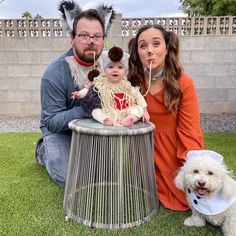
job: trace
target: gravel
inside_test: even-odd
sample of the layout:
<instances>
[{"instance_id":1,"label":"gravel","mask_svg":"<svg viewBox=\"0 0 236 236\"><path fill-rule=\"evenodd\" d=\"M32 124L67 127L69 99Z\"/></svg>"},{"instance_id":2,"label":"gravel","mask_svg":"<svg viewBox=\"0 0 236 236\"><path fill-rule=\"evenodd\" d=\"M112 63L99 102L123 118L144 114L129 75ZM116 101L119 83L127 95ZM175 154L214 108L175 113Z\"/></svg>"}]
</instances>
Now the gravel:
<instances>
[{"instance_id":1,"label":"gravel","mask_svg":"<svg viewBox=\"0 0 236 236\"><path fill-rule=\"evenodd\" d=\"M204 132L236 132L236 113L224 113L220 114L201 114L201 125Z\"/></svg>"},{"instance_id":2,"label":"gravel","mask_svg":"<svg viewBox=\"0 0 236 236\"><path fill-rule=\"evenodd\" d=\"M39 116L4 116L0 115L0 131L14 132L27 131L40 131L39 128Z\"/></svg>"},{"instance_id":3,"label":"gravel","mask_svg":"<svg viewBox=\"0 0 236 236\"><path fill-rule=\"evenodd\" d=\"M236 113L207 114L205 114L207 113L201 114L201 125L204 132L236 132ZM0 115L0 132L20 132L39 131L39 116L6 116Z\"/></svg>"}]
</instances>

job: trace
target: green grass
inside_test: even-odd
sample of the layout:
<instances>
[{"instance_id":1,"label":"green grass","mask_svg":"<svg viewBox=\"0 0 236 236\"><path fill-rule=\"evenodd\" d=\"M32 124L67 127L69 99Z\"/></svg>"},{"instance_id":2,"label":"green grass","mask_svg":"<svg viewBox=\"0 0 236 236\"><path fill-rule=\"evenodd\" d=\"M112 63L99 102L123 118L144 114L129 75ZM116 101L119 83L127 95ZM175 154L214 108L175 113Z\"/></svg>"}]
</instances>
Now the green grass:
<instances>
[{"instance_id":1,"label":"green grass","mask_svg":"<svg viewBox=\"0 0 236 236\"><path fill-rule=\"evenodd\" d=\"M123 236L128 235L147 236L151 235L178 236L187 235L200 236L204 235L213 236L222 235L220 228L208 224L202 228L198 228L194 227L190 228L183 226L183 222L186 216L190 215L190 211L184 212L176 212L161 208L159 212L155 218L149 222L139 227L123 230L110 230L92 229L70 221L66 221L63 209L63 198L64 190L59 187L50 180L45 169L36 165L34 161L34 153L35 143L40 134L38 133L0 133L0 236L52 236L101 235L112 236L116 235ZM206 148L217 151L223 155L228 166L236 173L236 164L235 160L236 154L236 133L206 133L205 138Z\"/></svg>"}]
</instances>

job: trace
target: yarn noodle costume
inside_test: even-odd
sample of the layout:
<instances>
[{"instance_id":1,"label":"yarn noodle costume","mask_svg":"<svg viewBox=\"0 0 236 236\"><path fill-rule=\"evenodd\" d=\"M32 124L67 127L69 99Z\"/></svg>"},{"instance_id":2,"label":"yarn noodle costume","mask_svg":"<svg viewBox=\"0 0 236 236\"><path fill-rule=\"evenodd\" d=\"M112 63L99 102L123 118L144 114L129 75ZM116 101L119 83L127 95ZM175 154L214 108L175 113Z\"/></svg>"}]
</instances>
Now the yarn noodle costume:
<instances>
[{"instance_id":1,"label":"yarn noodle costume","mask_svg":"<svg viewBox=\"0 0 236 236\"><path fill-rule=\"evenodd\" d=\"M118 82L110 82L105 74L103 74L95 78L92 83L92 87L89 89L84 89L80 91L80 96L85 98L81 100L81 105L85 111L92 115L94 119L95 119L102 123L107 116L113 120L113 125L119 125L120 120L121 121L129 115L133 115L140 118L144 115L144 109L147 105L145 100L139 91L139 87L133 87L129 81L127 81L125 77ZM116 62L120 62L127 71L128 67L128 54L123 54L123 50L117 47L112 47L107 53L102 55L103 69L106 70L111 63Z\"/></svg>"}]
</instances>

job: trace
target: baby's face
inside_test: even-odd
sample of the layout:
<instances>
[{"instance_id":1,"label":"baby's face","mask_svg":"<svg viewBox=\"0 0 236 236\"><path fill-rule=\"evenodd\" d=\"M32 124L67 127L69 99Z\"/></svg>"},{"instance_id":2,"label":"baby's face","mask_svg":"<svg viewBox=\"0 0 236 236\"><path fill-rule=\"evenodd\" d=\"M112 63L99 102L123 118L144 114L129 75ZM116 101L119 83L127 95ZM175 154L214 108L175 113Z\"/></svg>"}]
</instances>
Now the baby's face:
<instances>
[{"instance_id":1,"label":"baby's face","mask_svg":"<svg viewBox=\"0 0 236 236\"><path fill-rule=\"evenodd\" d=\"M105 74L107 78L110 83L118 83L124 78L126 74L126 70L122 63L118 62L112 62L105 70Z\"/></svg>"}]
</instances>

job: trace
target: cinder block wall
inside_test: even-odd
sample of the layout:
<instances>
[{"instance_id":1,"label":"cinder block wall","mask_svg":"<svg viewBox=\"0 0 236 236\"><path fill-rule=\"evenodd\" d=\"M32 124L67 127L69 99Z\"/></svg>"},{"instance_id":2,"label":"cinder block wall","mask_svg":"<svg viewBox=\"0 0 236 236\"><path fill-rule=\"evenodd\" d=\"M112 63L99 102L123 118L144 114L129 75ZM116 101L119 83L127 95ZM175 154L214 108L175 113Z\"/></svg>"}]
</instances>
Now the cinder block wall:
<instances>
[{"instance_id":1,"label":"cinder block wall","mask_svg":"<svg viewBox=\"0 0 236 236\"><path fill-rule=\"evenodd\" d=\"M232 36L218 36L212 37L208 36L202 37L181 37L181 58L186 71L191 75L195 82L200 102L201 113L220 113L225 112L232 113L236 113L236 36L230 35Z\"/></svg>"},{"instance_id":2,"label":"cinder block wall","mask_svg":"<svg viewBox=\"0 0 236 236\"><path fill-rule=\"evenodd\" d=\"M39 115L40 111L39 96L39 92L41 76L49 62L70 48L70 38L0 38L0 115ZM200 102L200 111L203 113L220 113L224 112L231 113L236 113L236 35L229 35L225 36L180 36L181 50L181 57L182 63L187 73L191 75L194 80L197 90ZM121 33L116 27L112 32L109 38L109 46L114 44L123 47L126 51L129 38L120 36Z\"/></svg>"},{"instance_id":3,"label":"cinder block wall","mask_svg":"<svg viewBox=\"0 0 236 236\"><path fill-rule=\"evenodd\" d=\"M0 115L38 115L40 112L40 97L39 93L41 76L47 65L54 59L70 47L70 38L0 38Z\"/></svg>"}]
</instances>

